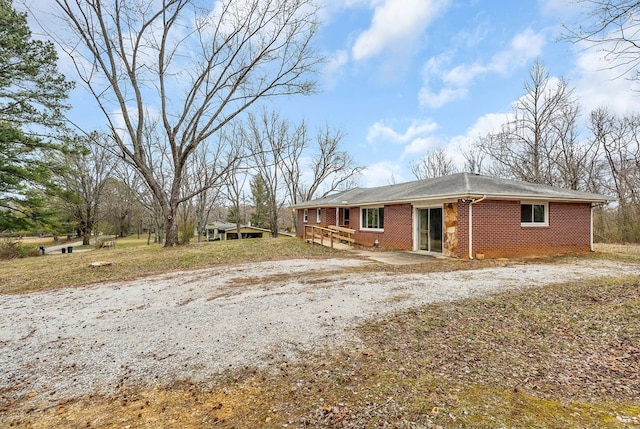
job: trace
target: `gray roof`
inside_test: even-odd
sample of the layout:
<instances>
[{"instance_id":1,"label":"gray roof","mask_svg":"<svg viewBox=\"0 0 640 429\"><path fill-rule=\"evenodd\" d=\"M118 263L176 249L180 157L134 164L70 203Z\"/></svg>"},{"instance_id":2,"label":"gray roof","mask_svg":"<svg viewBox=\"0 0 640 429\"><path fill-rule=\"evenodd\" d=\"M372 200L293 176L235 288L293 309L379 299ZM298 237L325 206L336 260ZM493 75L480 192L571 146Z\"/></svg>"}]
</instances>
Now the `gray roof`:
<instances>
[{"instance_id":1,"label":"gray roof","mask_svg":"<svg viewBox=\"0 0 640 429\"><path fill-rule=\"evenodd\" d=\"M441 199L478 198L482 197L502 199L521 199L604 203L616 200L615 198L591 193L570 190L543 185L469 173L460 173L447 176L371 188L356 188L299 204L295 208L316 207L348 207L373 204L388 204Z\"/></svg>"}]
</instances>

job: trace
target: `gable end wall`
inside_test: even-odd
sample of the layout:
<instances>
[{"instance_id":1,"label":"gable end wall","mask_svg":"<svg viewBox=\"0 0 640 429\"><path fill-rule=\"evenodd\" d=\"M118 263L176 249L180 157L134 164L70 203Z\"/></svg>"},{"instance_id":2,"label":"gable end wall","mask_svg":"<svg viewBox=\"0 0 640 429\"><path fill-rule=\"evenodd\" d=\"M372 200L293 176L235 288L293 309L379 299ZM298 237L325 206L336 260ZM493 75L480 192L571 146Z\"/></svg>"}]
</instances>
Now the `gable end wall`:
<instances>
[{"instance_id":1,"label":"gable end wall","mask_svg":"<svg viewBox=\"0 0 640 429\"><path fill-rule=\"evenodd\" d=\"M473 205L473 254L482 253L487 258L552 255L566 253L581 253L590 251L590 240L591 205L587 203L567 203L549 202L549 226L522 227L520 223L520 201L486 200ZM459 201L459 216L458 257L468 258L468 203Z\"/></svg>"}]
</instances>

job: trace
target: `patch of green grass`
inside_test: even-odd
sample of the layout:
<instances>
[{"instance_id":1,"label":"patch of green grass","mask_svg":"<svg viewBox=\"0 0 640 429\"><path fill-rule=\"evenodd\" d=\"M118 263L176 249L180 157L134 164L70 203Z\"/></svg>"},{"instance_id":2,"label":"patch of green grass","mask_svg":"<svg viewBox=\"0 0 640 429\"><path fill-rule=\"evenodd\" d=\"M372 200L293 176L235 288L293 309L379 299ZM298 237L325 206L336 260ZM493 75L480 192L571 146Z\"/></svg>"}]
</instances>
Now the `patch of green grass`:
<instances>
[{"instance_id":1,"label":"patch of green grass","mask_svg":"<svg viewBox=\"0 0 640 429\"><path fill-rule=\"evenodd\" d=\"M198 243L170 248L166 248L159 245L146 245L146 239L136 239L130 238L117 240L115 248L94 249L88 246L89 251L81 252L81 248L75 248L72 254L54 254L17 260L5 261L0 264L0 293L21 293L47 289L70 287L105 281L117 281L133 279L141 276L174 271L279 259L296 258L323 258L345 256L345 252L319 246L313 246L298 239L287 237L260 239L220 241L207 243ZM99 261L107 262L111 265L94 268L90 267L91 263Z\"/></svg>"}]
</instances>

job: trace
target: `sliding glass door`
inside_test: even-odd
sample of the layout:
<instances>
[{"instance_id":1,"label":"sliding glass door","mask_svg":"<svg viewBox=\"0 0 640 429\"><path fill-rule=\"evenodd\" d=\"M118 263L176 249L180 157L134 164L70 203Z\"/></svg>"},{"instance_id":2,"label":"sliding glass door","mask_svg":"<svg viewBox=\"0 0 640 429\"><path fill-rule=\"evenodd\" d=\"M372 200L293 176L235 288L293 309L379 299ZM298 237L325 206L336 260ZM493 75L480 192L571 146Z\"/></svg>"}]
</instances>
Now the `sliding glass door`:
<instances>
[{"instance_id":1,"label":"sliding glass door","mask_svg":"<svg viewBox=\"0 0 640 429\"><path fill-rule=\"evenodd\" d=\"M442 253L442 244L443 230L442 226L443 222L443 212L442 208L430 208L426 209L418 209L419 250Z\"/></svg>"}]
</instances>

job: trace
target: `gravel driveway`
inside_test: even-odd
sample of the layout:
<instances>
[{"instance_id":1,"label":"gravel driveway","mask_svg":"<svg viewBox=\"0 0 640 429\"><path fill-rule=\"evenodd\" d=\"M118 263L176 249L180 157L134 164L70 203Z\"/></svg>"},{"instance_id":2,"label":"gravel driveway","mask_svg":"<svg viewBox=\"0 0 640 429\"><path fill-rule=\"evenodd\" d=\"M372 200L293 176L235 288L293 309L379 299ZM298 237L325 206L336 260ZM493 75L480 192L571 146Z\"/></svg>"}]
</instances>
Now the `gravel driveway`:
<instances>
[{"instance_id":1,"label":"gravel driveway","mask_svg":"<svg viewBox=\"0 0 640 429\"><path fill-rule=\"evenodd\" d=\"M370 319L392 312L437 301L462 299L508 289L590 278L640 273L640 266L606 261L581 261L571 264L528 264L468 271L421 274L393 274L349 269L373 263L360 259L278 261L173 273L119 283L100 284L87 287L18 295L0 295L0 399L10 400L35 391L40 398L52 401L95 393L110 394L131 383L138 385L168 384L179 379L203 380L226 369L247 365L263 366L280 359L294 359L297 352L357 340L351 328Z\"/></svg>"}]
</instances>

